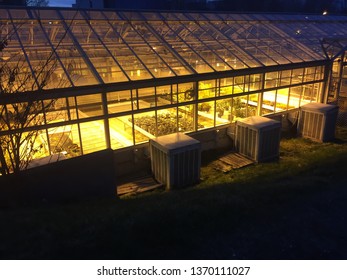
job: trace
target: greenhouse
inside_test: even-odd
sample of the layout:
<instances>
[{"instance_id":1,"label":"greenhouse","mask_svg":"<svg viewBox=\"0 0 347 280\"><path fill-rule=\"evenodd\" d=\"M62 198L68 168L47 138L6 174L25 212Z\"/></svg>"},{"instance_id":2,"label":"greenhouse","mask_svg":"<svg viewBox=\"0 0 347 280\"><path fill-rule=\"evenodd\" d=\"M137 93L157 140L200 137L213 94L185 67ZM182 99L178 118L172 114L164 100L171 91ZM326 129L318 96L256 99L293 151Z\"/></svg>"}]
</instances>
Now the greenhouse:
<instances>
[{"instance_id":1,"label":"greenhouse","mask_svg":"<svg viewBox=\"0 0 347 280\"><path fill-rule=\"evenodd\" d=\"M151 138L176 132L192 133L227 126L241 118L285 113L311 102L334 102L345 85L343 81L347 38L347 16L314 15L238 14L221 13L125 11L103 10L80 10L60 8L0 8L0 72L1 136L2 153L12 153L6 144L12 139L29 143L21 146L20 157L30 154L30 158L41 158L61 153L69 158L109 148L116 150L148 142Z\"/></svg>"}]
</instances>

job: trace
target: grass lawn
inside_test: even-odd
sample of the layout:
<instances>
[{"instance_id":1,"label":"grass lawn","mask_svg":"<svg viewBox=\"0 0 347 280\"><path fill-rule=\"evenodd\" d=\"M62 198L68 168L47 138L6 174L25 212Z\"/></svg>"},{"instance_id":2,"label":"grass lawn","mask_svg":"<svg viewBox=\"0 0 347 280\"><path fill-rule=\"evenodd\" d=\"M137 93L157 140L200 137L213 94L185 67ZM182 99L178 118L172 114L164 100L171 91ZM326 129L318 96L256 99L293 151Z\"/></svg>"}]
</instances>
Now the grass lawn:
<instances>
[{"instance_id":1,"label":"grass lawn","mask_svg":"<svg viewBox=\"0 0 347 280\"><path fill-rule=\"evenodd\" d=\"M317 143L303 139L285 139L281 140L280 160L276 162L258 164L225 173L214 170L209 163L217 154L205 155L201 172L202 182L198 185L181 190L168 192L159 190L137 196L120 199L92 199L77 203L30 206L21 208L0 210L0 258L5 259L347 259L347 128L338 128L336 141L332 143Z\"/></svg>"}]
</instances>

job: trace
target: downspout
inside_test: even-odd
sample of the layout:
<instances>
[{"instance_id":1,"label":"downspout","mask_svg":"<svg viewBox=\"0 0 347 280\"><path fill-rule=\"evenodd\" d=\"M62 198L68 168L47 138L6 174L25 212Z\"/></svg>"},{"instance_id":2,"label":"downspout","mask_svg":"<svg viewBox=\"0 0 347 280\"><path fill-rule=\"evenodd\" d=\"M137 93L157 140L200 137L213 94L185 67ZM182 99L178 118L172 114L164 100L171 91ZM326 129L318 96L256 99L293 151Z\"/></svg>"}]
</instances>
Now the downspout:
<instances>
[{"instance_id":1,"label":"downspout","mask_svg":"<svg viewBox=\"0 0 347 280\"><path fill-rule=\"evenodd\" d=\"M343 71L344 65L345 56L345 52L343 52L340 58L339 68L338 81L337 87L336 90L336 96L334 96L337 101L339 98L341 88L342 84Z\"/></svg>"},{"instance_id":2,"label":"downspout","mask_svg":"<svg viewBox=\"0 0 347 280\"><path fill-rule=\"evenodd\" d=\"M332 78L332 71L333 61L331 60L327 60L327 62L324 68L324 78L323 89L320 98L320 102L326 104L327 104L330 90Z\"/></svg>"}]
</instances>

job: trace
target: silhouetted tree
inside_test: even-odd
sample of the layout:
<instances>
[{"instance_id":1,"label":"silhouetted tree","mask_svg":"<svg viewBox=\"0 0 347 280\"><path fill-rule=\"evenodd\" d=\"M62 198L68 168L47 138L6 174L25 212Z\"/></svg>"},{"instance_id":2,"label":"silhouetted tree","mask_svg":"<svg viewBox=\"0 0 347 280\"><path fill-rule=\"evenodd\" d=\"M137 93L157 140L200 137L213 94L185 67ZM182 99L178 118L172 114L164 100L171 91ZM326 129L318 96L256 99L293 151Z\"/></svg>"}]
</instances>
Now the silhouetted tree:
<instances>
[{"instance_id":1,"label":"silhouetted tree","mask_svg":"<svg viewBox=\"0 0 347 280\"><path fill-rule=\"evenodd\" d=\"M58 66L58 61L55 55L56 50L64 39L66 32L54 48L47 53L38 54L38 62L34 65L29 66L22 52L6 52L7 48L11 48L11 40L15 34L15 30L20 31L24 24L20 26L15 26L11 32L11 27L7 26L8 33L0 33L0 174L5 175L12 173L16 173L21 170L26 169L36 153L40 152L41 146L38 146L36 140L39 136L41 132L34 127L38 127L49 120L45 113L51 110L54 106L56 100L37 100L33 95L33 98L28 98L26 102L16 101L11 101L15 97L24 94L32 94L41 93L52 81L53 74ZM61 79L55 86L64 86L65 80Z\"/></svg>"}]
</instances>

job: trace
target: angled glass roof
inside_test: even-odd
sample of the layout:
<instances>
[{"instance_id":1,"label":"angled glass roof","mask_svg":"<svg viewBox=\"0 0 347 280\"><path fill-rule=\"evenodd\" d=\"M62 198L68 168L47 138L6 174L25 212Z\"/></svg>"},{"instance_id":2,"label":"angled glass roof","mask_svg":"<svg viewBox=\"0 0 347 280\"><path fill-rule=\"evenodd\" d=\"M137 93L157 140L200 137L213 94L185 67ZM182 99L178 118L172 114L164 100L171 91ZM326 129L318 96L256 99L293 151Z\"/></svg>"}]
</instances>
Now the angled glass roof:
<instances>
[{"instance_id":1,"label":"angled glass roof","mask_svg":"<svg viewBox=\"0 0 347 280\"><path fill-rule=\"evenodd\" d=\"M3 63L15 65L21 73L31 73L37 84L44 64L50 66L54 73L50 79L49 88L100 84L178 76L240 69L265 66L279 65L327 59L327 54L322 47L322 39L337 39L347 43L347 16L251 14L154 12L138 12L103 10L81 10L60 8L21 8L6 9L0 8L0 40L6 40L7 46L0 54L0 58ZM346 43L342 43L330 51L338 52Z\"/></svg>"}]
</instances>

